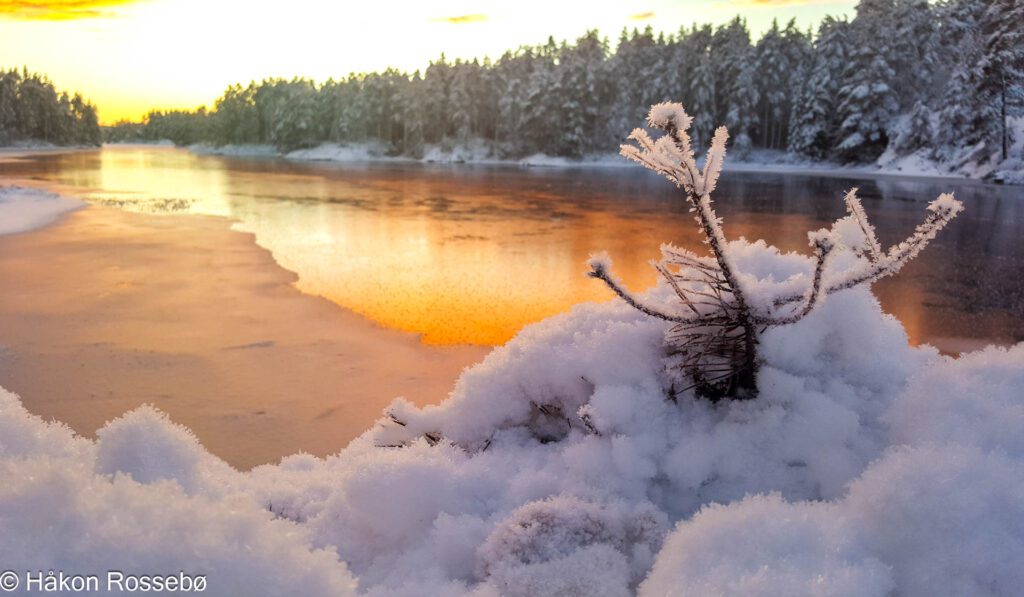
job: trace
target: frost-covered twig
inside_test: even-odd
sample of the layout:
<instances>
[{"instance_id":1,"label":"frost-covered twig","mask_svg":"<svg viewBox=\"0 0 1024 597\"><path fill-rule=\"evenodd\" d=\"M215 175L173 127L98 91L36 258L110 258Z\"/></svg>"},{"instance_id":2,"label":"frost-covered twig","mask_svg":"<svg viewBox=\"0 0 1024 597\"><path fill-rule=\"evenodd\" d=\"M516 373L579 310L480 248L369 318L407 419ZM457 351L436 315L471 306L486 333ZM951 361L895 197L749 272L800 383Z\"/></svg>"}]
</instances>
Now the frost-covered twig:
<instances>
[{"instance_id":1,"label":"frost-covered twig","mask_svg":"<svg viewBox=\"0 0 1024 597\"><path fill-rule=\"evenodd\" d=\"M823 284L823 276L827 259L834 247L834 241L829 231L824 229L808 234L810 243L815 249L816 263L813 276L812 286L807 295L804 306L797 312L787 317L769 318L762 317L757 319L758 323L766 325L786 325L798 322L811 312L821 299Z\"/></svg>"},{"instance_id":2,"label":"frost-covered twig","mask_svg":"<svg viewBox=\"0 0 1024 597\"><path fill-rule=\"evenodd\" d=\"M589 263L591 270L586 275L601 280L630 306L650 316L676 323L692 323L698 321L700 317L686 317L670 315L657 310L642 303L621 286L608 270L609 262L606 256L592 256Z\"/></svg>"},{"instance_id":3,"label":"frost-covered twig","mask_svg":"<svg viewBox=\"0 0 1024 597\"><path fill-rule=\"evenodd\" d=\"M850 215L858 225L865 237L862 253L872 262L877 262L881 256L882 252L881 246L877 239L874 228L870 223L864 210L860 199L857 195L858 188L852 188L844 197L844 202Z\"/></svg>"},{"instance_id":4,"label":"frost-covered twig","mask_svg":"<svg viewBox=\"0 0 1024 597\"><path fill-rule=\"evenodd\" d=\"M838 280L830 282L823 293L828 295L863 284L869 284L899 272L903 266L919 254L936 235L955 217L963 210L963 204L954 198L952 194L942 194L927 206L928 214L923 222L916 227L914 233L905 240L890 248L888 252L873 260L861 268L853 269ZM777 306L785 305L801 299L797 294L778 298L773 302Z\"/></svg>"}]
</instances>

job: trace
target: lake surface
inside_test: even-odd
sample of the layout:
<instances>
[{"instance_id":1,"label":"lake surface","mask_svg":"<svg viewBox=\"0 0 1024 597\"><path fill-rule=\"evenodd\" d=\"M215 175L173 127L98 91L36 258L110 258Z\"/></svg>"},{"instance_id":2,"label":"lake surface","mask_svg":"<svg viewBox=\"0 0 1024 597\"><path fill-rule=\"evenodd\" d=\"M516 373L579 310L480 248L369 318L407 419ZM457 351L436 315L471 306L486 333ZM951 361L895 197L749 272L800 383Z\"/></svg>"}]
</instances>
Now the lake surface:
<instances>
[{"instance_id":1,"label":"lake surface","mask_svg":"<svg viewBox=\"0 0 1024 597\"><path fill-rule=\"evenodd\" d=\"M514 166L427 165L416 163L350 164L304 163L273 159L202 156L174 148L117 146L95 151L45 155L0 162L0 178L41 180L92 202L145 212L189 213L232 218L237 229L253 233L282 266L297 273L301 291L320 295L389 327L421 334L424 342L440 344L501 344L523 326L585 301L611 299L610 291L584 275L589 254L606 249L614 259L616 271L633 290L652 286L657 276L647 263L658 256L662 241L703 252L696 226L678 192L666 181L637 167L609 168L526 168ZM856 185L884 245L903 239L923 219L925 205L943 191L953 191L967 208L928 249L897 276L875 284L882 307L902 320L914 342L930 342L951 353L991 342L1006 344L1024 340L1024 189L950 179L872 178L730 172L726 170L716 192L716 207L729 237L763 238L784 250L809 251L805 232L825 226L844 213L842 192Z\"/></svg>"}]
</instances>

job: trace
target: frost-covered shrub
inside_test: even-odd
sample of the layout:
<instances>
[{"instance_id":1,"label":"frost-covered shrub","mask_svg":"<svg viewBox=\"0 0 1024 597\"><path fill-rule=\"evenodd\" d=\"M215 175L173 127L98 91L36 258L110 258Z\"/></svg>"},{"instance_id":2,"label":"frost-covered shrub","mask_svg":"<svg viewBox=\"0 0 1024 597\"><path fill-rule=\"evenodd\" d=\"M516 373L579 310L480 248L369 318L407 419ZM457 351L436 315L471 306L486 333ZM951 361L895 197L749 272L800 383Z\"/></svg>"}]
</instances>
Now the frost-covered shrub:
<instances>
[{"instance_id":1,"label":"frost-covered shrub","mask_svg":"<svg viewBox=\"0 0 1024 597\"><path fill-rule=\"evenodd\" d=\"M654 141L644 129L636 129L628 136L636 145L622 145L622 155L663 176L683 191L712 255L706 257L669 245L662 245L663 259L653 265L678 298L678 304L666 309L645 304L625 290L610 272L610 260L603 254L592 259L590 276L604 281L619 297L644 314L673 323L666 336L666 343L677 357L674 368L682 374L681 383L710 398L757 396L757 374L761 361L757 353L760 336L767 327L793 324L805 317L829 295L897 273L910 260L962 209L962 204L946 193L928 205L928 216L909 238L883 252L854 189L844 197L849 214L829 228L808 233L816 266L793 283L797 290L787 293L751 282L733 258L720 221L712 207L711 196L723 166L728 135L724 126L716 130L702 170L695 161L689 129L693 120L677 102L653 105L646 120L649 126L665 133Z\"/></svg>"}]
</instances>

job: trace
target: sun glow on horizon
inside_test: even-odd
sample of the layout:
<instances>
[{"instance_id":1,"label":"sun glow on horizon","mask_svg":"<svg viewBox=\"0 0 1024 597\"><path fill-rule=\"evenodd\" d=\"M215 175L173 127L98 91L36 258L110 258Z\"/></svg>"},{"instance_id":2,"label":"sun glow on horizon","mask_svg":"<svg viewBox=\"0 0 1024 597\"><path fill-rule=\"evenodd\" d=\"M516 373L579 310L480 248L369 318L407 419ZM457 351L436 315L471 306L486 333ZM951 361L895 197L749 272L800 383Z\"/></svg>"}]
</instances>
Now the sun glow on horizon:
<instances>
[{"instance_id":1,"label":"sun glow on horizon","mask_svg":"<svg viewBox=\"0 0 1024 597\"><path fill-rule=\"evenodd\" d=\"M59 89L81 93L97 105L103 124L123 119L138 120L151 109L192 109L204 104L210 107L228 85L273 77L307 77L319 81L394 67L407 72L421 70L443 53L450 59L498 58L504 51L543 42L549 37L572 40L595 27L613 43L622 29L651 26L657 31L673 32L694 22L722 23L738 14L746 18L755 37L770 26L770 20L796 18L802 28L813 26L826 14L849 14L854 0L638 0L549 3L538 0L522 0L516 3L451 0L437 2L341 3L295 0L286 5L229 0L214 2L207 0L0 0L0 68L26 67L49 76Z\"/></svg>"}]
</instances>

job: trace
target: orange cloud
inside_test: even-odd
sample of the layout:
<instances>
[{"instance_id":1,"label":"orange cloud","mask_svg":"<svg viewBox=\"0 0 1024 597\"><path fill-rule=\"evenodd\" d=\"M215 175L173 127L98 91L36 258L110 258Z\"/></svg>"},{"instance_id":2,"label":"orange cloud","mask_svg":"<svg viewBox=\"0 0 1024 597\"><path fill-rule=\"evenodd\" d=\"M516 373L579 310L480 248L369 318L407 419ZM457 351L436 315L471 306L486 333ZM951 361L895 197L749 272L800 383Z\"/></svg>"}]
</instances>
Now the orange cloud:
<instances>
[{"instance_id":1,"label":"orange cloud","mask_svg":"<svg viewBox=\"0 0 1024 597\"><path fill-rule=\"evenodd\" d=\"M446 17L435 19L437 21L455 24L461 24L481 22L487 20L487 15L478 13L476 14L470 14Z\"/></svg>"},{"instance_id":2,"label":"orange cloud","mask_svg":"<svg viewBox=\"0 0 1024 597\"><path fill-rule=\"evenodd\" d=\"M628 18L631 20L635 20L639 21L652 19L656 13L652 11L643 12L631 15Z\"/></svg>"},{"instance_id":3,"label":"orange cloud","mask_svg":"<svg viewBox=\"0 0 1024 597\"><path fill-rule=\"evenodd\" d=\"M112 14L109 9L118 6L136 2L140 0L0 0L0 18L7 18L27 20L68 20L108 16Z\"/></svg>"}]
</instances>

